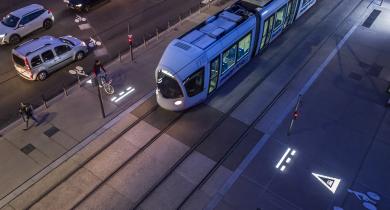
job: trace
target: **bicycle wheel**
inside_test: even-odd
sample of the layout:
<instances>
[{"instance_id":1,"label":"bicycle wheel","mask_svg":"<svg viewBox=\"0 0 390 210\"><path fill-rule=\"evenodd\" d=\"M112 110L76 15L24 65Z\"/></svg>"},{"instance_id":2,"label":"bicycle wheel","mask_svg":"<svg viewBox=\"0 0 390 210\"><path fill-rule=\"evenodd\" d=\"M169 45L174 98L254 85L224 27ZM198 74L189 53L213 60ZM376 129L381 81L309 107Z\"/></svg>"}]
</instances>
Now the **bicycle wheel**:
<instances>
[{"instance_id":1,"label":"bicycle wheel","mask_svg":"<svg viewBox=\"0 0 390 210\"><path fill-rule=\"evenodd\" d=\"M114 93L114 89L112 85L106 83L104 86L104 89L106 93L110 95Z\"/></svg>"}]
</instances>

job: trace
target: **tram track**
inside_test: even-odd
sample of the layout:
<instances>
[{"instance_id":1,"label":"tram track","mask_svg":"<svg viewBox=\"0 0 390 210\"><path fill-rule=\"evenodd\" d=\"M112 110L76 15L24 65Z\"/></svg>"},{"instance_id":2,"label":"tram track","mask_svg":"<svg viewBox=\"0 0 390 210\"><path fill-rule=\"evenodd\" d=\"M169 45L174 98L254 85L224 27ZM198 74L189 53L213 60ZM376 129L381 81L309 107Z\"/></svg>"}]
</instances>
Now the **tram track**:
<instances>
[{"instance_id":1,"label":"tram track","mask_svg":"<svg viewBox=\"0 0 390 210\"><path fill-rule=\"evenodd\" d=\"M234 142L224 154L207 173L201 180L185 197L175 209L182 209L192 196L211 178L220 166L228 159L244 140L251 130L254 129L258 122L260 122L266 114L271 108L288 89L290 85L298 76L302 72L304 68L316 53L314 52L306 60L284 86L271 101L250 124L245 130ZM249 96L272 72L271 70L264 78L258 81L246 92L244 96L225 113L212 128L203 135L199 141L195 144L170 168L166 174L147 191L135 204L134 209L141 209L142 204L150 198L155 191L167 181L170 176L182 165L187 158L203 144L205 143L208 138L236 109L240 105L246 100ZM335 28L334 32L328 35L321 43L318 49L320 49L336 32L340 26L349 16L348 14ZM325 21L331 15L334 10L342 4L346 0L341 0L333 9L329 11L327 15L321 19L321 23ZM286 59L291 52L298 46L294 46L287 55L276 64L272 69L278 68ZM308 33L311 34L316 30L319 24ZM357 6L349 13L350 14L356 10ZM303 40L299 41L297 45L306 38L305 36ZM360 1L358 5L363 1Z\"/></svg>"},{"instance_id":2,"label":"tram track","mask_svg":"<svg viewBox=\"0 0 390 210\"><path fill-rule=\"evenodd\" d=\"M111 146L125 134L153 113L159 108L158 105L153 105L152 108L147 111L137 119L118 134L110 141L104 145L98 150L89 157L81 164L64 177L62 180L51 187L44 193L42 194L36 199L26 207L26 209L30 209L51 193L62 184L76 174L79 170L85 166L100 155L100 154L106 150Z\"/></svg>"},{"instance_id":3,"label":"tram track","mask_svg":"<svg viewBox=\"0 0 390 210\"><path fill-rule=\"evenodd\" d=\"M135 209L139 208L143 202L147 200L153 192L155 192L190 155L198 148L207 141L208 137L237 109L250 95L272 72L271 70L270 72L252 86L240 99L240 100L231 107L228 112L224 113L211 128L207 130L195 144L181 156L155 184L135 203L134 208ZM180 210L195 192L200 189L223 163L238 147L248 134L251 129L262 119L267 112L278 100L286 91L291 82L297 77L307 63L315 53L315 51L302 65L295 73L288 82L254 120L236 140L216 163L212 168L193 189L178 206ZM151 145L180 119L187 112L181 112L163 129L162 129L142 147L130 157L108 176L104 179L90 191L71 208L74 209L78 207L113 177L122 169L131 162ZM155 106L139 118L119 134L113 138L113 140L102 148L77 168L80 169L90 162L122 136L158 109L159 108ZM28 209L32 207L50 193L57 187L63 183L77 172L79 170L76 169L64 179L32 203L28 208ZM270 69L274 69L281 65L298 45L307 37L305 36L293 47L289 51L281 60ZM333 9L326 16L322 18L320 22L323 22L332 13ZM321 46L334 34L333 32L326 39L322 41ZM307 34L312 34L317 28L319 24L318 24ZM336 6L338 6L346 0L341 0Z\"/></svg>"}]
</instances>

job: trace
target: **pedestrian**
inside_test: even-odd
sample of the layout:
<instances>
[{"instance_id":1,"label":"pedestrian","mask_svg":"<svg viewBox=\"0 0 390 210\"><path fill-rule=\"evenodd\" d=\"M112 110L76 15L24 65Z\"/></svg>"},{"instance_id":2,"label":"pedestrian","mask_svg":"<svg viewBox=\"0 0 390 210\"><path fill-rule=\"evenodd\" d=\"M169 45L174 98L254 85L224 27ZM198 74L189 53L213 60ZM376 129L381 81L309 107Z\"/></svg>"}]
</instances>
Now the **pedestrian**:
<instances>
[{"instance_id":1,"label":"pedestrian","mask_svg":"<svg viewBox=\"0 0 390 210\"><path fill-rule=\"evenodd\" d=\"M28 122L30 118L37 123L37 125L39 124L38 120L35 117L33 113L33 108L31 104L21 102L20 105L19 112L24 122L25 120L26 124L26 128L22 130L27 130L29 126L28 127Z\"/></svg>"},{"instance_id":2,"label":"pedestrian","mask_svg":"<svg viewBox=\"0 0 390 210\"><path fill-rule=\"evenodd\" d=\"M98 80L99 86L102 86L102 79L106 79L106 71L103 66L100 60L96 60L94 65L93 72L95 76L96 79Z\"/></svg>"}]
</instances>

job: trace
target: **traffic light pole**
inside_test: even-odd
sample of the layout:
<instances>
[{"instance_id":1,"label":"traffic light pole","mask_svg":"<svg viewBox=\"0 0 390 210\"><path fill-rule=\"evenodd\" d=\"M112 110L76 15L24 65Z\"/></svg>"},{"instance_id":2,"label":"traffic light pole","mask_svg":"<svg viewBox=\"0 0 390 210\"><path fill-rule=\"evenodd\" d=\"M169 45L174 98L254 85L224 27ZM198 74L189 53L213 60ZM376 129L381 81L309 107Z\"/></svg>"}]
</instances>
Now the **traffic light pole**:
<instances>
[{"instance_id":1,"label":"traffic light pole","mask_svg":"<svg viewBox=\"0 0 390 210\"><path fill-rule=\"evenodd\" d=\"M287 134L287 136L290 136L291 134L292 129L295 121L296 120L298 119L299 113L298 111L301 105L301 101L302 95L299 95L298 98L296 105L294 109L293 115L291 121L290 120L290 124Z\"/></svg>"},{"instance_id":2,"label":"traffic light pole","mask_svg":"<svg viewBox=\"0 0 390 210\"><path fill-rule=\"evenodd\" d=\"M103 119L104 117L105 119L105 114L104 107L102 99L100 87L99 86L98 77L95 77L95 86L97 87L98 93L98 97L100 104L101 111Z\"/></svg>"}]
</instances>

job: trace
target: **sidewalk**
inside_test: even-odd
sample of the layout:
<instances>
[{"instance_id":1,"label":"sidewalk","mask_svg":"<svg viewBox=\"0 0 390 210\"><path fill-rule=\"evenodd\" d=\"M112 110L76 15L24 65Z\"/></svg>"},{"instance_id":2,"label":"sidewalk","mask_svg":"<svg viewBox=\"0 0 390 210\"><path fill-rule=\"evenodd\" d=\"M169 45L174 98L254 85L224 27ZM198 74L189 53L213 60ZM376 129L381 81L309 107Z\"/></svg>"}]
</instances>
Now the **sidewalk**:
<instances>
[{"instance_id":1,"label":"sidewalk","mask_svg":"<svg viewBox=\"0 0 390 210\"><path fill-rule=\"evenodd\" d=\"M303 68L307 70L313 69L314 73L297 77L285 92L267 113L265 117L257 124L257 128L265 133L256 146L224 185L208 204L207 209L343 209L347 210L380 209L390 209L390 184L389 179L390 155L390 115L389 108L385 106L389 96L386 92L390 82L390 65L388 57L390 52L389 26L390 4L387 0L380 6L373 4L368 7L370 1L364 1L333 36ZM299 94L303 94L303 104L299 110L299 119L295 122L291 135L286 135L289 127L292 113ZM380 14L370 27L361 26L373 9L381 10ZM312 173L330 177L321 182ZM253 100L258 100L255 90Z\"/></svg>"},{"instance_id":2,"label":"sidewalk","mask_svg":"<svg viewBox=\"0 0 390 210\"><path fill-rule=\"evenodd\" d=\"M145 100L153 98L155 85L154 78L154 71L165 48L171 40L203 21L210 15L226 7L226 5L215 4L209 8L205 8L172 27L167 31L161 33L158 39L154 38L148 42L146 46L142 46L134 50L135 62L131 62L129 54L123 55L121 60L118 59L105 66L112 76L116 94L112 96L103 96L103 103L107 118L102 119L97 93L97 89L87 82L88 78L84 80L81 87L75 86L68 90L68 96L60 95L48 102L48 108L41 107L36 110L36 116L44 121L38 126L32 127L26 131L22 131L25 125L20 119L0 132L0 180L0 208L23 209L29 203L56 183L81 162L85 160L101 146L110 141L110 137L121 132L123 128L137 118L130 112ZM130 89L134 89L129 95L122 100L117 102L112 101L113 96L119 98L121 93ZM45 175L57 168L55 175L50 177ZM13 200L13 205L4 207L8 203ZM92 146L85 149L85 145ZM33 185L37 182L41 184ZM16 196L20 197L14 200Z\"/></svg>"}]
</instances>

